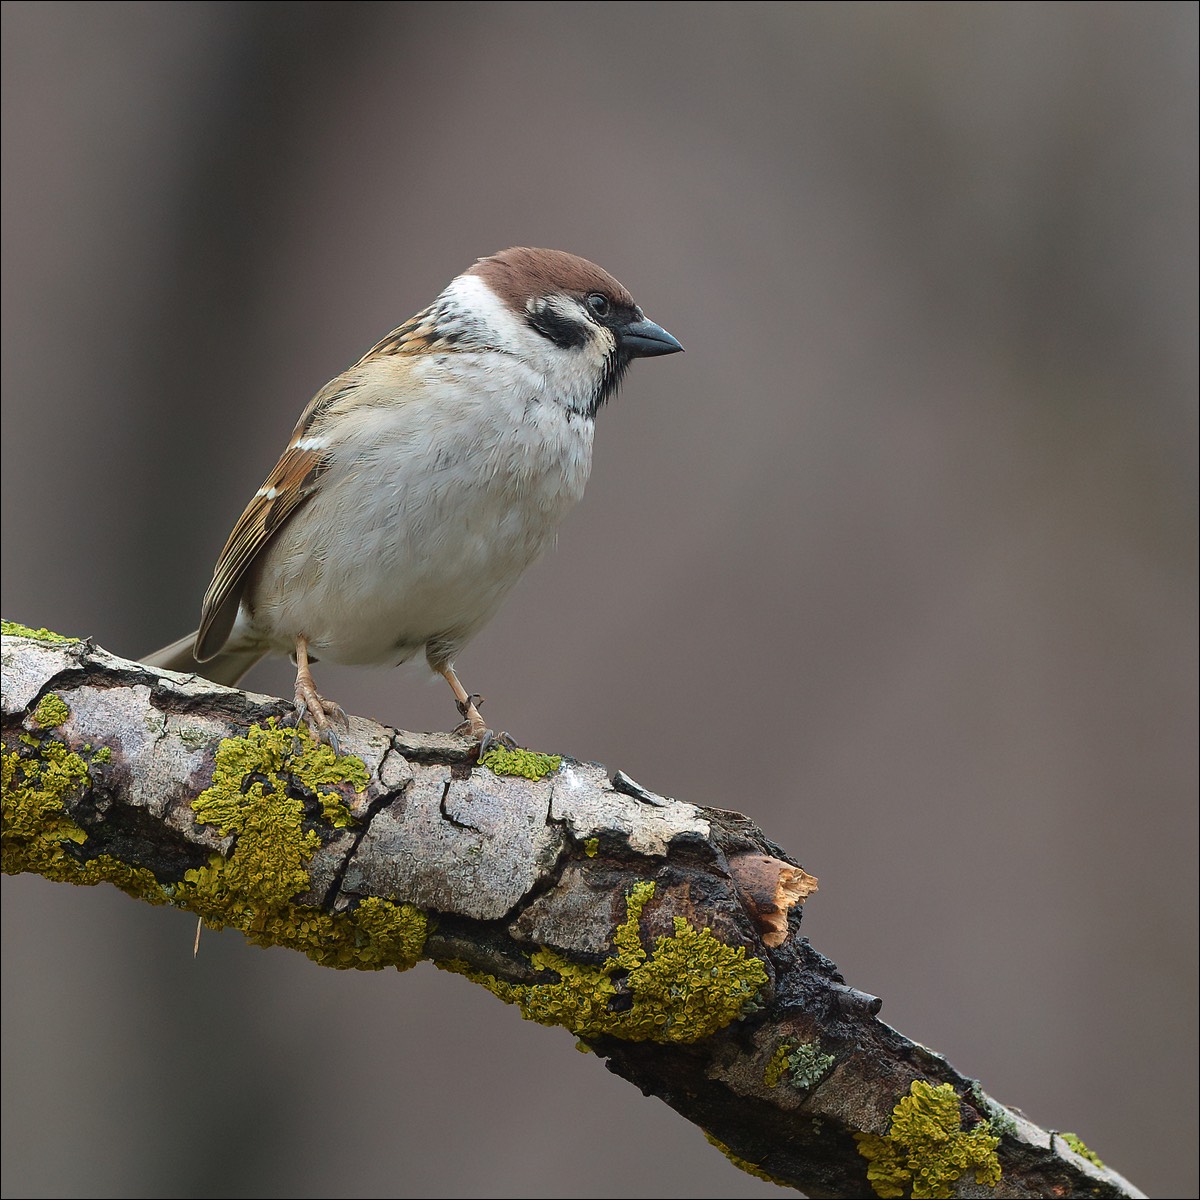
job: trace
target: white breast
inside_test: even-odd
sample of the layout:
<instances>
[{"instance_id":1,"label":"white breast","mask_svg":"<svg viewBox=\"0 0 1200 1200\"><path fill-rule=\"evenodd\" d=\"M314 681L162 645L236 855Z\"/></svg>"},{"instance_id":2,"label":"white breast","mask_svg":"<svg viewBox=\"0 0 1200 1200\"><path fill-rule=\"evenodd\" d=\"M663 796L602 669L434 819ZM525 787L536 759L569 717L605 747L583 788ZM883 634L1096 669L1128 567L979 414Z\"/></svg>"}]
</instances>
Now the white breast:
<instances>
[{"instance_id":1,"label":"white breast","mask_svg":"<svg viewBox=\"0 0 1200 1200\"><path fill-rule=\"evenodd\" d=\"M351 409L328 427L334 460L317 494L298 511L263 554L246 588L243 618L277 653L291 654L298 634L307 637L315 657L350 664L393 664L408 659L434 638L453 647L463 645L489 618L528 565L552 543L558 523L583 494L591 463L593 420L563 408L546 394L546 378L507 354L462 353L386 358L369 361Z\"/></svg>"}]
</instances>

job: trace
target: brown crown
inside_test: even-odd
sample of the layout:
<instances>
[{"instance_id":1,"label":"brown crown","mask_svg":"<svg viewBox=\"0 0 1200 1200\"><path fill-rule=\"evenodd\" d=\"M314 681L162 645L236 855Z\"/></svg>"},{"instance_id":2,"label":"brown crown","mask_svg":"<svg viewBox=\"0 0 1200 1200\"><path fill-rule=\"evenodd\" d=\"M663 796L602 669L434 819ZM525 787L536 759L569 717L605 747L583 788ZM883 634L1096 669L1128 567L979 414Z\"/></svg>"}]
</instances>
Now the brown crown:
<instances>
[{"instance_id":1,"label":"brown crown","mask_svg":"<svg viewBox=\"0 0 1200 1200\"><path fill-rule=\"evenodd\" d=\"M636 307L633 298L620 282L592 262L566 252L541 248L514 247L479 260L467 273L481 276L496 294L515 310L524 312L528 300L553 294L584 295L598 291L615 304Z\"/></svg>"}]
</instances>

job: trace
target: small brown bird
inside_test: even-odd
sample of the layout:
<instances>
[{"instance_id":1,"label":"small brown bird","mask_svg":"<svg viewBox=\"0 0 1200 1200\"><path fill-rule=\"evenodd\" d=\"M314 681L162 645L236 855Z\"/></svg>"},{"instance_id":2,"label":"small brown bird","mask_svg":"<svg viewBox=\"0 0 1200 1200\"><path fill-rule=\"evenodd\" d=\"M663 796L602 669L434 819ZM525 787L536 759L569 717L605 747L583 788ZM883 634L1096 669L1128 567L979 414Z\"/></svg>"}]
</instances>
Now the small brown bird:
<instances>
[{"instance_id":1,"label":"small brown bird","mask_svg":"<svg viewBox=\"0 0 1200 1200\"><path fill-rule=\"evenodd\" d=\"M454 673L455 655L489 619L523 572L552 542L559 522L581 497L590 471L595 416L634 359L679 352L681 343L645 316L628 291L607 272L580 257L550 249L513 248L481 260L451 282L438 298L318 392L303 413L281 458L236 523L214 569L197 632L146 658L146 663L234 685L266 653L292 656L296 664L295 704L317 735L333 740L330 723L346 720L340 707L318 695L309 665L320 658L344 664L399 665L423 650L430 668L446 678L464 721L457 730L479 740L490 736L476 703Z\"/></svg>"}]
</instances>

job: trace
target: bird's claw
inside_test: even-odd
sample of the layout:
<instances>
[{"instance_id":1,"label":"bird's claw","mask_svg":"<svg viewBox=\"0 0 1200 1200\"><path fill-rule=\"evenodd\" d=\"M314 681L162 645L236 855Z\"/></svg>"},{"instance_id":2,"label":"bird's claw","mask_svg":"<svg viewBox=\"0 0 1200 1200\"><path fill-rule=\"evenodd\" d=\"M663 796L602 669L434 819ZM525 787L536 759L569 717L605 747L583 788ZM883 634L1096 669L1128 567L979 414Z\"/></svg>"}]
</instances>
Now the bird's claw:
<instances>
[{"instance_id":1,"label":"bird's claw","mask_svg":"<svg viewBox=\"0 0 1200 1200\"><path fill-rule=\"evenodd\" d=\"M340 739L334 725L338 725L344 730L348 730L349 722L345 710L336 702L323 698L314 690L298 687L295 694L295 722L297 726L302 723L306 724L316 740L330 745L336 754L341 755Z\"/></svg>"},{"instance_id":2,"label":"bird's claw","mask_svg":"<svg viewBox=\"0 0 1200 1200\"><path fill-rule=\"evenodd\" d=\"M478 757L482 758L488 751L494 748L513 750L517 748L517 743L511 735L503 731L497 733L489 729L485 729L481 737L478 753Z\"/></svg>"},{"instance_id":3,"label":"bird's claw","mask_svg":"<svg viewBox=\"0 0 1200 1200\"><path fill-rule=\"evenodd\" d=\"M456 706L465 720L453 730L455 735L469 738L478 742L477 757L481 757L493 748L516 749L517 742L506 732L496 732L489 728L479 713L479 708L485 699L479 694L468 694L464 700L456 700Z\"/></svg>"},{"instance_id":4,"label":"bird's claw","mask_svg":"<svg viewBox=\"0 0 1200 1200\"><path fill-rule=\"evenodd\" d=\"M518 746L515 740L509 733L502 731L498 732L494 731L481 722L465 721L454 729L454 734L477 742L476 759L481 758L491 750L498 748L513 750Z\"/></svg>"}]
</instances>

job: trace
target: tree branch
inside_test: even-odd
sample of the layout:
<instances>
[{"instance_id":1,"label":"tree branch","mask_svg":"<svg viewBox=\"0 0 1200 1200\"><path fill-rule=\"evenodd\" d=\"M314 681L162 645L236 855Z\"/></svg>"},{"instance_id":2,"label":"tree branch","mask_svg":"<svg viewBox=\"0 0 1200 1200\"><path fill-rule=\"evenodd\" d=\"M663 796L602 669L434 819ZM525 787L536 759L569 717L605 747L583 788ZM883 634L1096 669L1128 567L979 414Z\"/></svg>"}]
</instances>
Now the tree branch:
<instances>
[{"instance_id":1,"label":"tree branch","mask_svg":"<svg viewBox=\"0 0 1200 1200\"><path fill-rule=\"evenodd\" d=\"M834 965L798 934L801 906L817 881L743 816L660 797L596 765L518 752L473 761L471 744L451 735L412 735L352 717L339 756L286 725L290 705L115 658L93 645L5 624L3 640L3 869L75 883L110 882L142 900L184 908L212 927L234 926L257 944L289 946L330 967L405 968L423 958L467 976L542 1023L565 1025L614 1072L671 1104L743 1168L814 1196L1142 1196L1069 1135L1051 1134L993 1100L943 1058L878 1021L879 1000L847 985Z\"/></svg>"}]
</instances>

